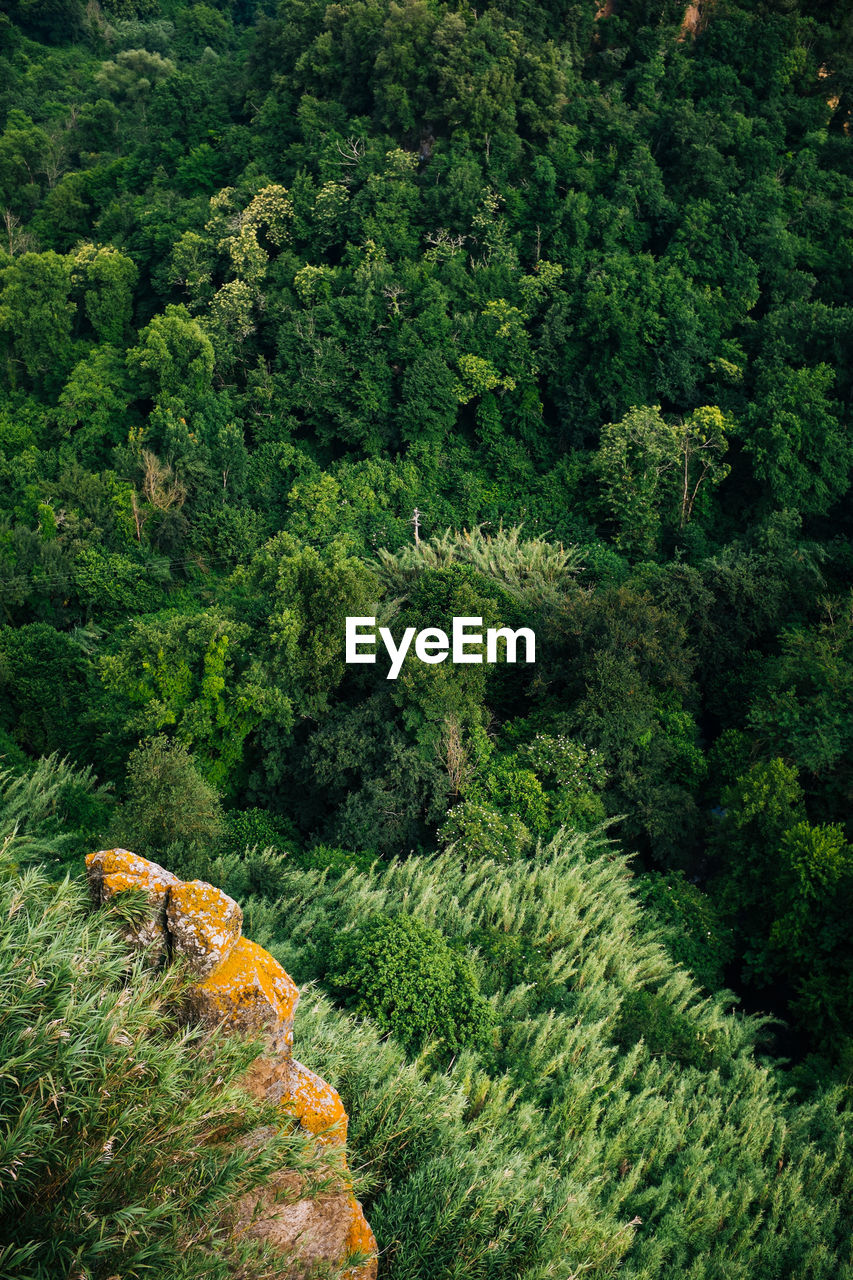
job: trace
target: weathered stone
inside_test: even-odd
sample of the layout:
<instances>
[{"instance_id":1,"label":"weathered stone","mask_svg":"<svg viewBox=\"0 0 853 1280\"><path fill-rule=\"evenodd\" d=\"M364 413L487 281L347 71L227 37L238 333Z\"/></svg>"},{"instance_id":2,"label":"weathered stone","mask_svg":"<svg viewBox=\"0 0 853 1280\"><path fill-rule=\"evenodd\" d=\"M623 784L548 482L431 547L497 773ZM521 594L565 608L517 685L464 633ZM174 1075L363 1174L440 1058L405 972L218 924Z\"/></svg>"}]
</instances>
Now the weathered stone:
<instances>
[{"instance_id":1,"label":"weathered stone","mask_svg":"<svg viewBox=\"0 0 853 1280\"><path fill-rule=\"evenodd\" d=\"M182 883L177 876L153 862L120 848L101 851L86 856L86 870L90 891L96 904L101 905L120 893L130 889L141 889L146 893L151 909L150 917L139 926L126 926L123 931L128 942L135 947L145 948L151 960L157 962L166 956L168 947L166 928L166 907L171 890Z\"/></svg>"},{"instance_id":2,"label":"weathered stone","mask_svg":"<svg viewBox=\"0 0 853 1280\"><path fill-rule=\"evenodd\" d=\"M361 1254L369 1255L367 1261L360 1265L347 1268L343 1274L341 1280L376 1280L378 1265L377 1255L378 1251L377 1241L359 1202L350 1194L346 1211L349 1217L349 1225L345 1242L345 1257Z\"/></svg>"},{"instance_id":3,"label":"weathered stone","mask_svg":"<svg viewBox=\"0 0 853 1280\"><path fill-rule=\"evenodd\" d=\"M344 1147L347 1135L348 1116L337 1090L294 1058L279 1057L257 1059L243 1081L247 1090L254 1097L276 1103L297 1121L302 1129L318 1138L318 1142L323 1145Z\"/></svg>"},{"instance_id":4,"label":"weathered stone","mask_svg":"<svg viewBox=\"0 0 853 1280\"><path fill-rule=\"evenodd\" d=\"M240 938L243 914L239 905L220 889L198 880L178 884L171 890L166 911L167 926L173 953L185 957L194 973L201 977L207 976L224 961Z\"/></svg>"},{"instance_id":5,"label":"weathered stone","mask_svg":"<svg viewBox=\"0 0 853 1280\"><path fill-rule=\"evenodd\" d=\"M235 1207L236 1215L233 1231L239 1237L264 1241L287 1260L286 1276L291 1280L305 1280L324 1265L339 1266L355 1254L371 1255L366 1263L346 1268L340 1280L375 1280L377 1272L377 1244L360 1205L351 1192L344 1190L314 1197L305 1197L283 1203L285 1196L298 1194L299 1179L292 1174L283 1174L269 1181L260 1192L242 1197Z\"/></svg>"},{"instance_id":6,"label":"weathered stone","mask_svg":"<svg viewBox=\"0 0 853 1280\"><path fill-rule=\"evenodd\" d=\"M223 1025L229 1030L253 1034L264 1032L269 1034L274 1052L289 1055L292 1048L294 1015L299 996L297 988L280 964L262 948L245 938L240 938L224 961L208 976L191 988L189 1000L192 1012L207 1025Z\"/></svg>"}]
</instances>

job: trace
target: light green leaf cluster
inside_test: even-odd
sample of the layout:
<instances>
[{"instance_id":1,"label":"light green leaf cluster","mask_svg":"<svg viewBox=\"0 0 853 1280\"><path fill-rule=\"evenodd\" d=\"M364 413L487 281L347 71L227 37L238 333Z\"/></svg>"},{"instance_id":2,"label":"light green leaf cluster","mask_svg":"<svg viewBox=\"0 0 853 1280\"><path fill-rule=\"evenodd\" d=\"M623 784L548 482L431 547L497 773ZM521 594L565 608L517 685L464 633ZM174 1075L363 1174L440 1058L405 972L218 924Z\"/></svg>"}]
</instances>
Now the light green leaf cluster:
<instances>
[{"instance_id":1,"label":"light green leaf cluster","mask_svg":"<svg viewBox=\"0 0 853 1280\"><path fill-rule=\"evenodd\" d=\"M381 548L373 568L382 583L391 591L402 592L426 570L444 568L453 564L466 564L516 598L529 603L556 597L576 589L576 578L583 561L583 553L574 547L564 547L541 538L523 538L521 525L506 529L502 526L493 534L485 533L482 526L476 526L469 531L446 530L443 534L416 544L406 544L396 554Z\"/></svg>"}]
</instances>

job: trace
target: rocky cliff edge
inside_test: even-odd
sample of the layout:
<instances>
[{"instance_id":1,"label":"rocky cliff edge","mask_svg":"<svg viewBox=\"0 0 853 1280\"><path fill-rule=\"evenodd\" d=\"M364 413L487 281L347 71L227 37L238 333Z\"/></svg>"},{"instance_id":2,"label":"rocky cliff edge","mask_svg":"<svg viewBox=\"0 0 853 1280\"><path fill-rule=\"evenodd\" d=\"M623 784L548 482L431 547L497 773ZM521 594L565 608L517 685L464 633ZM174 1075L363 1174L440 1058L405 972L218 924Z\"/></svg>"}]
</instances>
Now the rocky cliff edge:
<instances>
[{"instance_id":1,"label":"rocky cliff edge","mask_svg":"<svg viewBox=\"0 0 853 1280\"><path fill-rule=\"evenodd\" d=\"M242 936L242 909L223 891L201 881L185 882L155 863L120 848L95 852L85 858L91 897L98 906L130 888L146 892L151 909L149 918L139 926L125 928L129 944L147 951L152 960L166 962L182 956L195 979L189 993L190 1015L202 1024L264 1037L269 1051L254 1063L243 1084L250 1095L277 1103L282 1112L325 1147L337 1149L333 1189L322 1195L299 1197L299 1176L284 1170L271 1185L236 1204L233 1232L264 1240L281 1254L288 1278L306 1278L322 1269L340 1269L355 1255L370 1255L366 1264L345 1266L340 1280L376 1280L376 1240L352 1191L345 1155L348 1117L336 1090L292 1056L294 1016L299 997L298 989L280 964L261 947Z\"/></svg>"}]
</instances>

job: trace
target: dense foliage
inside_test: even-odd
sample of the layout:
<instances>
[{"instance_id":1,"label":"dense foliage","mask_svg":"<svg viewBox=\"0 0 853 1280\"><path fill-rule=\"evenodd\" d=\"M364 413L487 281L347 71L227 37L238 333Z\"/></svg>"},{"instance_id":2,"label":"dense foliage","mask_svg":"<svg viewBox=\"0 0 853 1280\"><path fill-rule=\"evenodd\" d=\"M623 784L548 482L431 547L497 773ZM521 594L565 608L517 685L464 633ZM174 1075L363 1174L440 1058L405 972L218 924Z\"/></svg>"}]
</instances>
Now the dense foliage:
<instances>
[{"instance_id":1,"label":"dense foliage","mask_svg":"<svg viewBox=\"0 0 853 1280\"><path fill-rule=\"evenodd\" d=\"M850 547L853 164L853 20L828 0L535 2L255 0L13 0L0 15L0 747L3 798L23 851L42 849L56 878L109 839L250 898L256 935L326 993L304 1015L349 1093L356 1155L375 1171L374 1220L393 1276L497 1275L610 1274L840 1277L848 1266L831 1205L848 1176L845 1129L853 1061L853 829L853 558ZM344 619L355 614L402 633L468 617L537 633L536 665L426 665L408 656L397 679L344 661ZM383 1127L399 1104L403 1156ZM731 989L761 1023L733 1016ZM427 1221L451 1224L440 1250Z\"/></svg>"},{"instance_id":2,"label":"dense foliage","mask_svg":"<svg viewBox=\"0 0 853 1280\"><path fill-rule=\"evenodd\" d=\"M307 994L296 1020L300 1043L311 1043L311 1060L342 1089L351 1118L350 1146L371 1181L365 1208L383 1246L384 1275L415 1280L592 1276L652 1279L689 1275L701 1280L835 1279L853 1275L846 1207L852 1189L850 1117L840 1087L795 1103L783 1073L762 1058L767 1027L731 1011L731 994L704 995L667 953L666 936L640 904L626 860L598 835L560 833L529 861L468 860L460 850L346 871L339 880L274 853L221 856L196 867L235 893L246 894L247 925L302 983L313 981L338 991L337 955L382 952L368 974L380 1017L347 1021L324 998ZM475 1048L457 1049L452 1030L432 1019L434 1039L418 1053L400 1046L416 1028L404 1013L428 1008L438 965L423 972L424 1004L404 1005L413 970L427 953L442 954L438 941L479 971L492 1023ZM385 1039L381 991L396 1004L402 1034ZM414 942L392 965L395 941L405 934Z\"/></svg>"}]
</instances>

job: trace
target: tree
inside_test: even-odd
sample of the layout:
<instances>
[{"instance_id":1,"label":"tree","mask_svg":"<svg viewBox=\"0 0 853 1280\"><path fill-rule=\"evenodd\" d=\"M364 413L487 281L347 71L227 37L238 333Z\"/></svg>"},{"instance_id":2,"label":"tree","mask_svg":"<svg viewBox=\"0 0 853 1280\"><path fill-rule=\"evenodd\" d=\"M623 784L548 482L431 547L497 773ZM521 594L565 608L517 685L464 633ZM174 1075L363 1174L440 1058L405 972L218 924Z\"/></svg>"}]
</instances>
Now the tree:
<instances>
[{"instance_id":1,"label":"tree","mask_svg":"<svg viewBox=\"0 0 853 1280\"><path fill-rule=\"evenodd\" d=\"M96 76L96 84L103 93L125 100L139 109L145 121L147 102L157 84L175 73L176 67L172 60L143 48L122 50L114 59L103 62Z\"/></svg>"},{"instance_id":2,"label":"tree","mask_svg":"<svg viewBox=\"0 0 853 1280\"><path fill-rule=\"evenodd\" d=\"M375 609L377 582L365 565L351 554L347 538L337 537L320 549L302 543L290 534L282 533L269 541L255 556L249 567L235 571L233 582L241 597L241 612L258 628L257 651L267 678L302 714L316 716L326 709L346 670L343 640L346 616L369 616Z\"/></svg>"},{"instance_id":3,"label":"tree","mask_svg":"<svg viewBox=\"0 0 853 1280\"><path fill-rule=\"evenodd\" d=\"M127 623L112 652L101 657L101 675L119 740L169 730L194 756L201 774L213 784L226 790L237 783L247 736L260 720L280 705L273 692L263 690L260 674L245 649L249 628L213 609L193 615L169 610Z\"/></svg>"},{"instance_id":4,"label":"tree","mask_svg":"<svg viewBox=\"0 0 853 1280\"><path fill-rule=\"evenodd\" d=\"M3 708L1 723L23 747L35 756L80 749L86 742L86 711L91 695L90 687L91 667L82 644L73 635L55 629L42 621L16 628L0 628L0 685Z\"/></svg>"},{"instance_id":5,"label":"tree","mask_svg":"<svg viewBox=\"0 0 853 1280\"><path fill-rule=\"evenodd\" d=\"M771 502L777 508L791 508L809 515L823 515L848 491L853 454L853 443L839 416L839 407L829 395L836 377L832 368L823 363L813 367L792 368L774 363L759 367L754 400L743 435L745 449L751 455L756 476L768 489Z\"/></svg>"},{"instance_id":6,"label":"tree","mask_svg":"<svg viewBox=\"0 0 853 1280\"><path fill-rule=\"evenodd\" d=\"M31 383L40 389L44 386L49 389L62 380L72 362L73 349L72 328L76 308L69 296L71 285L71 263L53 251L43 253L25 253L0 272L0 334L5 334L7 343L7 381L14 388L19 380L17 366L22 365Z\"/></svg>"},{"instance_id":7,"label":"tree","mask_svg":"<svg viewBox=\"0 0 853 1280\"><path fill-rule=\"evenodd\" d=\"M761 666L747 722L764 749L784 756L810 775L810 791L820 790L820 806L844 817L851 792L850 760L853 719L853 598L823 601L823 616L816 626L791 626L780 635L779 654L768 656Z\"/></svg>"},{"instance_id":8,"label":"tree","mask_svg":"<svg viewBox=\"0 0 853 1280\"><path fill-rule=\"evenodd\" d=\"M126 336L131 319L133 300L133 289L138 277L138 271L133 261L111 246L97 247L92 244L82 244L73 257L72 284L82 293L83 308L99 342L120 346Z\"/></svg>"},{"instance_id":9,"label":"tree","mask_svg":"<svg viewBox=\"0 0 853 1280\"><path fill-rule=\"evenodd\" d=\"M720 483L730 471L721 458L727 448L726 435L732 424L716 406L706 406L671 424L661 416L659 406L634 408L619 422L604 425L593 465L603 487L606 506L617 527L616 545L640 556L656 551L662 523L684 528L693 517L700 492Z\"/></svg>"},{"instance_id":10,"label":"tree","mask_svg":"<svg viewBox=\"0 0 853 1280\"><path fill-rule=\"evenodd\" d=\"M127 761L126 800L120 811L121 838L145 855L160 856L171 843L193 846L207 844L223 831L223 818L217 793L198 771L188 750L183 744L159 734L133 750Z\"/></svg>"},{"instance_id":11,"label":"tree","mask_svg":"<svg viewBox=\"0 0 853 1280\"><path fill-rule=\"evenodd\" d=\"M106 461L112 447L128 440L127 410L132 397L124 356L117 348L102 344L74 365L59 396L57 414L58 423L70 434L75 454L84 465L93 467Z\"/></svg>"},{"instance_id":12,"label":"tree","mask_svg":"<svg viewBox=\"0 0 853 1280\"><path fill-rule=\"evenodd\" d=\"M12 0L12 13L14 18L35 37L53 43L60 43L77 37L82 29L85 12L82 0Z\"/></svg>"},{"instance_id":13,"label":"tree","mask_svg":"<svg viewBox=\"0 0 853 1280\"><path fill-rule=\"evenodd\" d=\"M150 395L165 407L172 405L193 407L210 391L214 364L214 348L200 324L183 306L169 305L162 315L158 315L141 331L137 345L127 354L128 368L138 377L143 394Z\"/></svg>"}]
</instances>

